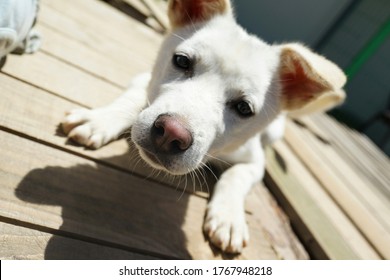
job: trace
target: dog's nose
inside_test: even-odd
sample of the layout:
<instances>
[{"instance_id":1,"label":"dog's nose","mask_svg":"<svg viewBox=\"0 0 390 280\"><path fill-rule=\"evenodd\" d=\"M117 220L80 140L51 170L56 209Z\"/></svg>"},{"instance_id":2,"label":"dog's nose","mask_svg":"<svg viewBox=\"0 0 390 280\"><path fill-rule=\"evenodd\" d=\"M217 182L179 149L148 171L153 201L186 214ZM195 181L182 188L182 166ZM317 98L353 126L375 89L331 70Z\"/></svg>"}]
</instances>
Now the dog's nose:
<instances>
[{"instance_id":1,"label":"dog's nose","mask_svg":"<svg viewBox=\"0 0 390 280\"><path fill-rule=\"evenodd\" d=\"M172 154L186 151L192 144L193 140L192 136L190 132L183 123L177 117L164 114L159 116L154 123L151 136L152 137L152 141L157 151L157 152L164 153Z\"/></svg>"}]
</instances>

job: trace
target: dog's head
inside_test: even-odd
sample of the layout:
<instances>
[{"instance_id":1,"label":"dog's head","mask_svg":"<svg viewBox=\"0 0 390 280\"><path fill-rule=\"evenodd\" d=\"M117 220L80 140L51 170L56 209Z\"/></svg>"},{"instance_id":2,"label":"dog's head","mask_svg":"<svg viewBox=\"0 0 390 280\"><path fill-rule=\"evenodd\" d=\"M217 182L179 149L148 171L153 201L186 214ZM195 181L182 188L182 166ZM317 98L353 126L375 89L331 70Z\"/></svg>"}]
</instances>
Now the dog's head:
<instances>
[{"instance_id":1,"label":"dog's head","mask_svg":"<svg viewBox=\"0 0 390 280\"><path fill-rule=\"evenodd\" d=\"M264 128L283 110L296 110L319 98L323 94L339 90L345 82L345 76L337 66L299 44L291 44L272 46L247 33L235 22L229 0L172 0L169 4L169 14L172 30L163 43L157 58L148 90L149 106L141 112L132 129L132 137L143 158L155 168L162 169L174 174L184 174L196 168L209 158L234 150Z\"/></svg>"}]
</instances>

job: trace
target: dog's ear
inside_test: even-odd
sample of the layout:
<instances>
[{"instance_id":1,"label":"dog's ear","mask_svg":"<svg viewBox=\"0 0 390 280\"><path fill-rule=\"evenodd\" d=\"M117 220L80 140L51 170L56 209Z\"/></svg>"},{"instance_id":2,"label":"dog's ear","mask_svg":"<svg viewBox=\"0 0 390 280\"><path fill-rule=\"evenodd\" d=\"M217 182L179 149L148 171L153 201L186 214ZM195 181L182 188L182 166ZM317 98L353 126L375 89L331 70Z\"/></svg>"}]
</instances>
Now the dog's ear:
<instances>
[{"instance_id":1,"label":"dog's ear","mask_svg":"<svg viewBox=\"0 0 390 280\"><path fill-rule=\"evenodd\" d=\"M171 26L173 29L195 23L209 20L213 17L217 15L226 14L231 12L231 5L229 0L170 0L168 6L168 15L170 20Z\"/></svg>"},{"instance_id":2,"label":"dog's ear","mask_svg":"<svg viewBox=\"0 0 390 280\"><path fill-rule=\"evenodd\" d=\"M286 44L281 46L279 74L279 79L282 85L281 101L283 110L292 111L302 109L307 106L315 108L315 110L327 109L339 103L344 99L344 95L341 89L344 85L346 81L346 76L340 68L330 61L299 44ZM336 103L334 104L329 104L329 101ZM327 100L323 103L321 100ZM315 103L314 107L310 105Z\"/></svg>"}]
</instances>

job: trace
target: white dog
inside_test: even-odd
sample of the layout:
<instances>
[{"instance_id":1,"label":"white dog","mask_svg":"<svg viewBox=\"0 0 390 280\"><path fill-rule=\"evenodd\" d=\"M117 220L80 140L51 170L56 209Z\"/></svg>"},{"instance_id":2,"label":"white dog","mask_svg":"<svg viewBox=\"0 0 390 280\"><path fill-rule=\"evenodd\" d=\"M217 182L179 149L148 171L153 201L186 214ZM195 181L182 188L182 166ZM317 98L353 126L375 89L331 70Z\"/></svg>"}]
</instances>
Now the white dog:
<instances>
[{"instance_id":1,"label":"white dog","mask_svg":"<svg viewBox=\"0 0 390 280\"><path fill-rule=\"evenodd\" d=\"M163 43L151 75L142 75L134 80L128 91L108 106L92 110L81 109L70 112L63 122L63 130L74 140L89 147L98 148L116 138L131 127L132 138L142 158L153 167L174 174L183 174L193 171L207 161L217 159L230 162L231 166L220 177L208 206L203 228L212 243L227 252L239 253L248 242L249 238L244 211L244 200L251 187L264 176L264 156L261 144L261 135L274 140L283 135L284 112L300 110L307 112L328 108L343 99L342 87L346 80L345 75L336 65L299 44L269 45L244 30L236 23L229 0L171 0L169 4L169 14L172 30Z\"/></svg>"}]
</instances>

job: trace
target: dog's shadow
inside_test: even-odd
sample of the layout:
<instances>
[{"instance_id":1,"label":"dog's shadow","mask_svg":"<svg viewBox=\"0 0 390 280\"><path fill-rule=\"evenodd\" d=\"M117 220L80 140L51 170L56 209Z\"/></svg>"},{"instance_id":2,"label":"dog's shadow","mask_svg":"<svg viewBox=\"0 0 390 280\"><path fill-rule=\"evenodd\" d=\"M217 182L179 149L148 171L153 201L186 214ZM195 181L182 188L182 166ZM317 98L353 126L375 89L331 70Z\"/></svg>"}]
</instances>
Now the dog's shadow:
<instances>
[{"instance_id":1,"label":"dog's shadow","mask_svg":"<svg viewBox=\"0 0 390 280\"><path fill-rule=\"evenodd\" d=\"M139 176L132 176L125 172L99 164L88 163L75 165L70 167L50 166L40 169L31 170L18 185L15 193L18 198L29 203L62 207L62 223L48 243L45 252L45 259L137 259L145 257L192 259L191 255L187 249L187 241L186 236L181 227L184 221L188 204L188 195L182 195L172 187L159 185ZM82 246L72 246L71 239L81 240ZM100 160L106 162L114 162L119 160L115 157ZM47 223L59 223L56 217L57 222L49 221ZM128 252L137 252L134 255Z\"/></svg>"}]
</instances>

